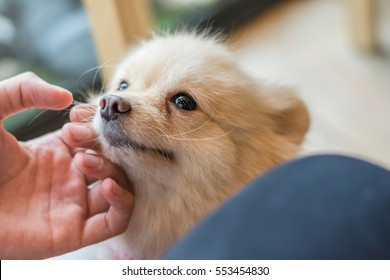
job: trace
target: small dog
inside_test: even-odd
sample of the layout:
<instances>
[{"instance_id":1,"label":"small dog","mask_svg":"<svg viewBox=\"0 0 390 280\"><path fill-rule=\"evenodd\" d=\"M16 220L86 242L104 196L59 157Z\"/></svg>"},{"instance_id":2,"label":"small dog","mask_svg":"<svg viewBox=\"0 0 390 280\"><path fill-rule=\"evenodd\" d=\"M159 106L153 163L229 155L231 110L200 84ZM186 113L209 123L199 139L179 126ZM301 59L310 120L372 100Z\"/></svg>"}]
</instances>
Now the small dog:
<instances>
[{"instance_id":1,"label":"small dog","mask_svg":"<svg viewBox=\"0 0 390 280\"><path fill-rule=\"evenodd\" d=\"M159 257L194 225L257 175L294 156L298 151L309 125L308 113L303 102L288 90L259 84L240 68L232 52L217 36L182 32L174 34L157 36L132 50L119 66L105 94L101 96L93 122L103 149L104 155L124 169L133 185L136 203L127 231L114 239L123 241L117 245L114 256L130 257L141 259L153 259Z\"/></svg>"}]
</instances>

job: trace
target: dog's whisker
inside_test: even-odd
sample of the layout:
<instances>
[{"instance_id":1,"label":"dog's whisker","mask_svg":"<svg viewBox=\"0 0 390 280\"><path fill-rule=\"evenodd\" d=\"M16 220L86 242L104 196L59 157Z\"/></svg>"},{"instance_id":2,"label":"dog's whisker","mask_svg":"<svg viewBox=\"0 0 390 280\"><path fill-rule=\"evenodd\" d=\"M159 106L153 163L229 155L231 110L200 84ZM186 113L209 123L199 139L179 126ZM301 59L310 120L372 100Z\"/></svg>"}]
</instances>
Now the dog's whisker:
<instances>
[{"instance_id":1,"label":"dog's whisker","mask_svg":"<svg viewBox=\"0 0 390 280\"><path fill-rule=\"evenodd\" d=\"M108 59L108 60L101 64L97 72L96 72L93 80L94 80L93 84L95 84L95 80L97 79L98 74L101 70L102 68L107 67L115 68L117 66L115 65L108 64L116 60L112 59ZM103 92L103 90L105 87L105 82L103 78L102 81L102 87L100 91L99 92L101 96ZM93 89L93 93L95 91L94 87Z\"/></svg>"},{"instance_id":2,"label":"dog's whisker","mask_svg":"<svg viewBox=\"0 0 390 280\"><path fill-rule=\"evenodd\" d=\"M93 67L87 70L81 74L77 81L78 82L79 82L81 78L87 74L93 71L99 71L101 67L100 65Z\"/></svg>"},{"instance_id":3,"label":"dog's whisker","mask_svg":"<svg viewBox=\"0 0 390 280\"><path fill-rule=\"evenodd\" d=\"M100 143L99 140L96 139L91 147L92 150L94 150L100 147Z\"/></svg>"},{"instance_id":4,"label":"dog's whisker","mask_svg":"<svg viewBox=\"0 0 390 280\"><path fill-rule=\"evenodd\" d=\"M72 105L77 106L75 105L88 104L86 103L81 101L73 100Z\"/></svg>"},{"instance_id":5,"label":"dog's whisker","mask_svg":"<svg viewBox=\"0 0 390 280\"><path fill-rule=\"evenodd\" d=\"M233 132L236 128L233 128L227 132L223 134L216 136L211 137L195 138L175 137L178 135L184 135L182 134L171 134L173 135L168 134L163 130L160 127L149 124L149 127L161 136L165 137L169 139L175 140L186 141L197 141L212 140L227 136L228 135ZM157 129L157 131L155 130L153 129Z\"/></svg>"},{"instance_id":6,"label":"dog's whisker","mask_svg":"<svg viewBox=\"0 0 390 280\"><path fill-rule=\"evenodd\" d=\"M223 134L212 137L196 138L186 138L174 137L170 136L168 137L175 140L184 141L206 141L218 139L226 136L233 132L236 128L233 128L227 132Z\"/></svg>"},{"instance_id":7,"label":"dog's whisker","mask_svg":"<svg viewBox=\"0 0 390 280\"><path fill-rule=\"evenodd\" d=\"M209 119L201 125L198 127L194 129L181 133L179 133L171 135L172 136L179 136L189 134L199 130L208 124L211 120L213 116L213 115L214 114L210 115Z\"/></svg>"},{"instance_id":8,"label":"dog's whisker","mask_svg":"<svg viewBox=\"0 0 390 280\"><path fill-rule=\"evenodd\" d=\"M159 135L173 140L181 140L181 139L185 140L187 138L179 137L177 136L187 135L195 132L201 129L207 125L212 119L215 111L212 111L212 112L207 120L201 125L196 128L193 129L185 132L173 134L169 134L164 131L164 130L157 126L149 125L152 129L154 128L158 130L160 132ZM193 138L191 139L195 139L197 138Z\"/></svg>"},{"instance_id":9,"label":"dog's whisker","mask_svg":"<svg viewBox=\"0 0 390 280\"><path fill-rule=\"evenodd\" d=\"M92 123L93 117L94 116L89 116L91 117L86 117L82 118L82 122L85 123Z\"/></svg>"},{"instance_id":10,"label":"dog's whisker","mask_svg":"<svg viewBox=\"0 0 390 280\"><path fill-rule=\"evenodd\" d=\"M31 119L27 125L28 126L29 126L43 114L49 110L42 110L42 111L38 113L35 117Z\"/></svg>"}]
</instances>

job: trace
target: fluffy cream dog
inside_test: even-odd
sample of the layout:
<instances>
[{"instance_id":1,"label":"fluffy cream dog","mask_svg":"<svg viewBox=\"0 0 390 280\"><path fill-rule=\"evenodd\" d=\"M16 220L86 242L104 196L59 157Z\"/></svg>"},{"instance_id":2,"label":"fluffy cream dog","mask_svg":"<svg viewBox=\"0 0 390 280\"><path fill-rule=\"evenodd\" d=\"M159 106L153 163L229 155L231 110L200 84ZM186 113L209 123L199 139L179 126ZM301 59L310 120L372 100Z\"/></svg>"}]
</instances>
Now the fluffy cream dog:
<instances>
[{"instance_id":1,"label":"fluffy cream dog","mask_svg":"<svg viewBox=\"0 0 390 280\"><path fill-rule=\"evenodd\" d=\"M134 211L127 232L119 237L116 250L120 250L123 256L131 256L141 260L157 258L201 219L258 174L292 157L299 150L299 146L308 128L309 121L307 111L303 103L289 91L260 85L239 67L231 51L215 37L190 33L179 33L173 35L157 36L151 40L143 43L129 54L118 67L110 85L99 101L99 106L93 121L94 127L98 133L105 156L122 167L133 184L136 202Z\"/></svg>"}]
</instances>

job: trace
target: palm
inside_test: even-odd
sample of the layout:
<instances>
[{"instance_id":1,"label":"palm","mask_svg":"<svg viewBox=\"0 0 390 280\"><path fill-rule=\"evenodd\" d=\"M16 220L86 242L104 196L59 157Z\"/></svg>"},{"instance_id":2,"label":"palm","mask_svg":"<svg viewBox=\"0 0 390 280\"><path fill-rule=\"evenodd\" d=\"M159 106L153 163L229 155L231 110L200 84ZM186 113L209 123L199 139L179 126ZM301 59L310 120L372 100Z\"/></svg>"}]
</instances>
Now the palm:
<instances>
[{"instance_id":1,"label":"palm","mask_svg":"<svg viewBox=\"0 0 390 280\"><path fill-rule=\"evenodd\" d=\"M74 167L71 151L67 145L62 142L58 132L27 143L24 145L30 151L29 160L20 173L1 187L2 196L0 198L1 211L5 211L17 224L4 223L1 228L11 226L13 230L17 229L17 238L12 238L19 251L22 245L24 252L33 251L35 259L37 250L43 253L42 257L63 253L80 246L85 221L88 216L87 199L87 183L85 177ZM11 155L15 158L21 158L26 151L21 149Z\"/></svg>"}]
</instances>

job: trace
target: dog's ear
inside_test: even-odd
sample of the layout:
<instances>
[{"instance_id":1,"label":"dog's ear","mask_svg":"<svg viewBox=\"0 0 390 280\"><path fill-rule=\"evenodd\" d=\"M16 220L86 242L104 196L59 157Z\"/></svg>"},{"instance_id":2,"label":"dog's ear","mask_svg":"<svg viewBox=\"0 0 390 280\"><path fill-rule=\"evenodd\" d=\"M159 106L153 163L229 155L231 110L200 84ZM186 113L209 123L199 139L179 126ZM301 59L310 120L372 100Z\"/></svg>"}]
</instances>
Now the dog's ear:
<instances>
[{"instance_id":1,"label":"dog's ear","mask_svg":"<svg viewBox=\"0 0 390 280\"><path fill-rule=\"evenodd\" d=\"M268 96L268 100L271 107L270 115L273 126L274 132L287 138L294 143L301 144L307 131L309 127L310 120L308 111L305 105L302 100L292 93L287 91L281 91L274 94Z\"/></svg>"}]
</instances>

